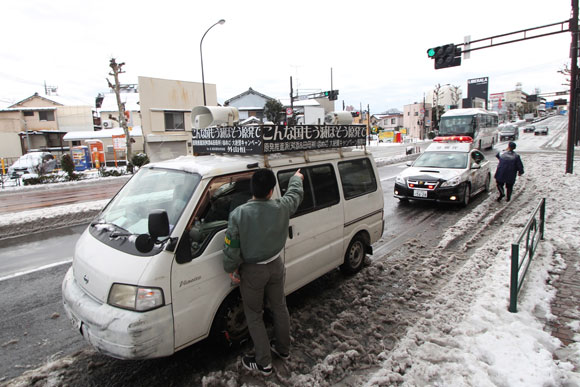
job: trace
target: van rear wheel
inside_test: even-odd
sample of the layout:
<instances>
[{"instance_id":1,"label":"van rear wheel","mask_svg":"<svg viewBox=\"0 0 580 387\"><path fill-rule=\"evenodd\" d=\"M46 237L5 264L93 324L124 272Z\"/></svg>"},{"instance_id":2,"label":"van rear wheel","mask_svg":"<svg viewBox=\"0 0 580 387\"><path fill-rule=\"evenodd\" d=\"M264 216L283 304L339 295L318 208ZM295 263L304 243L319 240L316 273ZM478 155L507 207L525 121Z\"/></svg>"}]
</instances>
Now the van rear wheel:
<instances>
[{"instance_id":1,"label":"van rear wheel","mask_svg":"<svg viewBox=\"0 0 580 387\"><path fill-rule=\"evenodd\" d=\"M363 265L366 254L366 242L364 238L359 234L354 237L351 241L345 254L344 263L340 266L340 270L345 274L351 275L356 273L361 270Z\"/></svg>"}]
</instances>

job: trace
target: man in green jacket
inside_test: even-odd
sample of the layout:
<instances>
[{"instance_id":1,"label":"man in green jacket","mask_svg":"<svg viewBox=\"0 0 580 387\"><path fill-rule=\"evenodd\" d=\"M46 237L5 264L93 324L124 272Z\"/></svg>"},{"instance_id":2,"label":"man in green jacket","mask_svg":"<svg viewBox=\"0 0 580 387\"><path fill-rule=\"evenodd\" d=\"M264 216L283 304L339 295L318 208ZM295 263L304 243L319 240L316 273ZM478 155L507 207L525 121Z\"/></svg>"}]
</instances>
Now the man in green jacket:
<instances>
[{"instance_id":1,"label":"man in green jacket","mask_svg":"<svg viewBox=\"0 0 580 387\"><path fill-rule=\"evenodd\" d=\"M255 356L243 356L242 363L246 369L258 371L267 377L272 372L271 351L283 359L289 358L290 340L289 318L284 291L285 267L280 255L284 247L288 234L289 218L297 209L303 198L303 176L299 170L290 178L287 191L282 198L271 199L276 182L275 174L270 169L259 169L253 175L251 181L252 199L240 206L230 213L228 227L226 232L223 263L225 271L229 273L234 283L239 283L246 318L250 334L254 343ZM271 346L263 320L264 304L265 296L273 316L275 340Z\"/></svg>"}]
</instances>

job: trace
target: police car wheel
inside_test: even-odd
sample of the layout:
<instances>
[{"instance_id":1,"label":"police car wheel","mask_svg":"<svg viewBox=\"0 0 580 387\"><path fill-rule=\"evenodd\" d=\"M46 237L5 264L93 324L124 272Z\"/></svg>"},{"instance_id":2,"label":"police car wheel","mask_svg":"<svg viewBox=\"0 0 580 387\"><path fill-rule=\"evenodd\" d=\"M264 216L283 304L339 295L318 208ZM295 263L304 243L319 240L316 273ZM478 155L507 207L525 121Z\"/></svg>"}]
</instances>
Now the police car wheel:
<instances>
[{"instance_id":1,"label":"police car wheel","mask_svg":"<svg viewBox=\"0 0 580 387\"><path fill-rule=\"evenodd\" d=\"M462 203L461 203L463 207L465 207L469 204L470 200L471 190L469 185L467 183L464 190L463 200Z\"/></svg>"},{"instance_id":2,"label":"police car wheel","mask_svg":"<svg viewBox=\"0 0 580 387\"><path fill-rule=\"evenodd\" d=\"M344 263L340 266L340 270L345 274L351 275L356 273L361 270L364 260L366 253L366 243L361 235L356 235L351 241L345 254Z\"/></svg>"},{"instance_id":3,"label":"police car wheel","mask_svg":"<svg viewBox=\"0 0 580 387\"><path fill-rule=\"evenodd\" d=\"M490 191L491 181L490 177L491 176L487 175L485 185L485 192L489 192Z\"/></svg>"}]
</instances>

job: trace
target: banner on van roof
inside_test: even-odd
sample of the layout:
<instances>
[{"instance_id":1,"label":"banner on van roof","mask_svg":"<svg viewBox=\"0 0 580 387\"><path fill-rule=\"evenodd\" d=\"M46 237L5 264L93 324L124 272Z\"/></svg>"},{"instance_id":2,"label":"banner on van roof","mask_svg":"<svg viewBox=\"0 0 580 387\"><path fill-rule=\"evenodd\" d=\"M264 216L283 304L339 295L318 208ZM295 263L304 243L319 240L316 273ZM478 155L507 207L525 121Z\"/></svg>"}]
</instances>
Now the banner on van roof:
<instances>
[{"instance_id":1,"label":"banner on van roof","mask_svg":"<svg viewBox=\"0 0 580 387\"><path fill-rule=\"evenodd\" d=\"M356 146L362 146L366 144L366 125L306 125L294 126L272 125L250 125L246 126L211 127L192 130L192 143L194 153L222 153L245 154L263 154Z\"/></svg>"}]
</instances>

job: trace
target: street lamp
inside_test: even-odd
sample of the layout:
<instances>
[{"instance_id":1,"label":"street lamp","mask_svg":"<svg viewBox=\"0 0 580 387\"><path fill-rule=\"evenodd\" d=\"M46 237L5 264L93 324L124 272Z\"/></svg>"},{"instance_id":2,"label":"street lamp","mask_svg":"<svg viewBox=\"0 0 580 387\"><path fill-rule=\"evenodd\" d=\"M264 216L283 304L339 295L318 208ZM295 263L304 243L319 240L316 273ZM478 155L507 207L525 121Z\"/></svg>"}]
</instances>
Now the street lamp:
<instances>
[{"instance_id":1,"label":"street lamp","mask_svg":"<svg viewBox=\"0 0 580 387\"><path fill-rule=\"evenodd\" d=\"M225 23L225 19L220 19L220 20L207 29L205 33L203 35L200 42L200 55L201 61L202 81L203 91L204 103L204 107L206 104L206 100L205 85L204 76L203 63L202 46L203 40L207 33L215 26L219 24L221 24L220 25Z\"/></svg>"}]
</instances>

